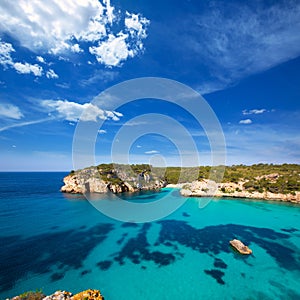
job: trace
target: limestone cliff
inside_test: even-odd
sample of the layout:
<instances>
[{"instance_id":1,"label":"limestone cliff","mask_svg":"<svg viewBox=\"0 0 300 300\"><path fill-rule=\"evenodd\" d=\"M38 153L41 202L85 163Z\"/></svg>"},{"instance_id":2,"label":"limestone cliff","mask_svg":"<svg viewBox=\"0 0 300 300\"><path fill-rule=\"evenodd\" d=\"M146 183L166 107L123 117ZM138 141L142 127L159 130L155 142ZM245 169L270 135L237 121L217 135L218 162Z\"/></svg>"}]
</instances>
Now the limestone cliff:
<instances>
[{"instance_id":1,"label":"limestone cliff","mask_svg":"<svg viewBox=\"0 0 300 300\"><path fill-rule=\"evenodd\" d=\"M145 169L141 170L132 169L129 165L125 166L108 164L106 165L101 165L97 167L91 167L76 171L71 173L63 179L64 185L61 189L62 192L71 193L103 193L110 192L114 193L133 192L141 190L148 190L159 189L165 186L166 181L152 173L149 167Z\"/></svg>"}]
</instances>

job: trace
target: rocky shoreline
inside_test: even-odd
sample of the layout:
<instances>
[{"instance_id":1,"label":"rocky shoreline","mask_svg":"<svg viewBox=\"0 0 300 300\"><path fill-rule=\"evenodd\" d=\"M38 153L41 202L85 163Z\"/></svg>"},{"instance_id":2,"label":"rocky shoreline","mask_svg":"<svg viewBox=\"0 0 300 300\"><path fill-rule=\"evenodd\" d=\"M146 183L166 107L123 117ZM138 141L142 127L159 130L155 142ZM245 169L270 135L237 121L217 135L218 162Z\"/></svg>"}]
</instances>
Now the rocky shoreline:
<instances>
[{"instance_id":1,"label":"rocky shoreline","mask_svg":"<svg viewBox=\"0 0 300 300\"><path fill-rule=\"evenodd\" d=\"M142 190L157 190L166 186L167 182L163 180L147 171L143 171L136 174L130 170L123 170L118 168L114 169L105 170L95 167L92 167L77 171L71 173L63 179L65 185L61 187L61 192L78 194L91 193L104 193L111 192L115 194L126 192L136 192Z\"/></svg>"},{"instance_id":2,"label":"rocky shoreline","mask_svg":"<svg viewBox=\"0 0 300 300\"><path fill-rule=\"evenodd\" d=\"M240 179L233 182L225 182L219 183L209 179L204 179L191 182L174 184L167 184L167 180L162 176L154 174L149 165L122 165L105 164L95 167L90 167L80 170L71 173L63 179L65 185L61 187L61 192L78 194L91 193L104 193L111 192L115 194L127 192L135 192L143 190L158 190L166 186L174 188L179 188L182 196L187 197L217 197L257 199L288 202L300 204L300 192L297 184L293 190L274 190L274 186L280 187L284 181L282 175L275 173L254 177L255 182L248 179ZM273 184L273 190L269 187Z\"/></svg>"},{"instance_id":3,"label":"rocky shoreline","mask_svg":"<svg viewBox=\"0 0 300 300\"><path fill-rule=\"evenodd\" d=\"M300 204L300 192L296 191L292 193L282 194L284 193L274 193L267 191L260 192L258 191L247 191L244 186L245 181L240 181L237 183L228 182L226 183L217 183L214 181L205 179L200 181L195 181L191 183L187 183L183 185L180 191L181 195L185 197L212 197L221 198L225 197L234 198L259 199L266 200L288 202Z\"/></svg>"}]
</instances>

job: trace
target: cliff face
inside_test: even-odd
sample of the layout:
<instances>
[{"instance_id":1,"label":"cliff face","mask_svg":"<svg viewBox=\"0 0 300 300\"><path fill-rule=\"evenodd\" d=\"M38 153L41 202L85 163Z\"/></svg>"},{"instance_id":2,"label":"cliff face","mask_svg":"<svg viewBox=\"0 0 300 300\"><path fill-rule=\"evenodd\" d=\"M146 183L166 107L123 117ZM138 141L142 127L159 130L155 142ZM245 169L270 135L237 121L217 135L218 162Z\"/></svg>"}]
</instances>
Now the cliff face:
<instances>
[{"instance_id":1,"label":"cliff face","mask_svg":"<svg viewBox=\"0 0 300 300\"><path fill-rule=\"evenodd\" d=\"M66 176L63 180L64 181L64 185L61 189L62 192L71 193L83 193L87 192L104 193L108 191L107 185L104 181L100 179L94 178L87 179L81 176L81 174L78 174L74 175L70 175Z\"/></svg>"},{"instance_id":2,"label":"cliff face","mask_svg":"<svg viewBox=\"0 0 300 300\"><path fill-rule=\"evenodd\" d=\"M148 190L159 189L166 186L166 182L153 174L149 171L143 171L137 174L129 168L124 169L120 168L109 168L102 169L97 167L92 167L77 171L70 174L63 179L64 185L61 189L62 192L71 193L105 193L110 191L114 193L133 192L140 190Z\"/></svg>"},{"instance_id":3,"label":"cliff face","mask_svg":"<svg viewBox=\"0 0 300 300\"><path fill-rule=\"evenodd\" d=\"M261 199L270 200L291 202L300 204L300 192L296 191L292 193L285 193L287 194L279 193L274 193L267 191L261 191L263 192L255 191L247 191L244 185L247 181L240 181L237 183L228 182L226 183L217 183L214 181L205 179L201 181L193 181L195 182L185 184L182 188L180 192L182 196L189 197L227 197L238 198Z\"/></svg>"}]
</instances>

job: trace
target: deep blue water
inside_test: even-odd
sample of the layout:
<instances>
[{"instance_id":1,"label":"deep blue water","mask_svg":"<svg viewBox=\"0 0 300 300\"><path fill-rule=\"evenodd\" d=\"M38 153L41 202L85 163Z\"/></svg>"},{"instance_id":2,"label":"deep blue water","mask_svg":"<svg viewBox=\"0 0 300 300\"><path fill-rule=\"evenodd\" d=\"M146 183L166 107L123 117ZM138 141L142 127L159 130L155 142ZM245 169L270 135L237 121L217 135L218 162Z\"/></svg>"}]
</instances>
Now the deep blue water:
<instances>
[{"instance_id":1,"label":"deep blue water","mask_svg":"<svg viewBox=\"0 0 300 300\"><path fill-rule=\"evenodd\" d=\"M134 299L139 300L153 299L157 300L174 299L300 299L300 207L288 204L241 200L213 200L203 209L198 208L200 199L194 198L188 199L182 207L164 219L145 224L124 223L110 219L97 211L83 196L63 194L59 192L65 173L0 173L0 299L14 296L28 290L42 289L47 295L58 289L62 289L76 292L89 288L100 289L106 300ZM240 238L254 251L252 256L242 256L232 251L228 243L231 238ZM135 195L132 201L143 201L159 199L160 193ZM166 189L162 191L175 200L179 195L178 190Z\"/></svg>"}]
</instances>

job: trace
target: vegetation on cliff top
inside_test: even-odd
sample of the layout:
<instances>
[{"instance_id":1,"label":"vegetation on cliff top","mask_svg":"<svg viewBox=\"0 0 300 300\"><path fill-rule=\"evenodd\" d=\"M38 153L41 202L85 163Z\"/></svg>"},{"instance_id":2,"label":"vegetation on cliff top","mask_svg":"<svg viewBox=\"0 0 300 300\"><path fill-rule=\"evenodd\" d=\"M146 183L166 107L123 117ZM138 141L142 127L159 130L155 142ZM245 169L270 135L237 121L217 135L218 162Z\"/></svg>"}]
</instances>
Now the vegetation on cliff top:
<instances>
[{"instance_id":1,"label":"vegetation on cliff top","mask_svg":"<svg viewBox=\"0 0 300 300\"><path fill-rule=\"evenodd\" d=\"M146 164L133 164L135 165L126 166L126 171L129 170L131 176L135 176L140 173L145 172L173 184L189 182L196 180L207 179L209 178L218 182L232 182L236 183L240 181L244 181L244 188L250 192L255 191L263 192L267 191L275 193L281 193L285 194L300 191L300 165L296 164L284 164L280 165L268 164L255 164L250 166L244 165L240 165L212 167L208 166L192 167L175 167L159 168ZM123 165L109 164L101 164L97 166L101 179L118 182L122 180L116 175L115 169ZM224 176L219 176L223 174L224 169ZM74 174L73 170L70 174Z\"/></svg>"}]
</instances>

